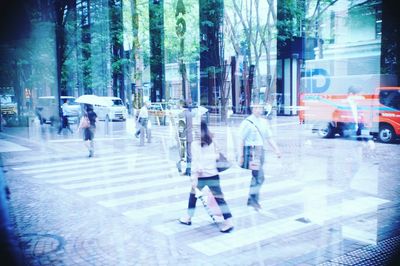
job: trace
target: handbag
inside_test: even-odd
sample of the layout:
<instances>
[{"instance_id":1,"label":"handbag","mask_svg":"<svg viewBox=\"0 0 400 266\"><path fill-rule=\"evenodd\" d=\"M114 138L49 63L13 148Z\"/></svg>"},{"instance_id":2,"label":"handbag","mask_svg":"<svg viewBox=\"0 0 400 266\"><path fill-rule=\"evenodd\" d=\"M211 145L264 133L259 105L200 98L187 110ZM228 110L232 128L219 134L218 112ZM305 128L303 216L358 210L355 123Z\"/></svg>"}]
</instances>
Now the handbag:
<instances>
[{"instance_id":1,"label":"handbag","mask_svg":"<svg viewBox=\"0 0 400 266\"><path fill-rule=\"evenodd\" d=\"M216 161L217 168L218 172L222 172L230 168L231 166L231 164L224 155L220 152L219 151L219 156L217 160Z\"/></svg>"},{"instance_id":2,"label":"handbag","mask_svg":"<svg viewBox=\"0 0 400 266\"><path fill-rule=\"evenodd\" d=\"M217 148L214 142L214 149L217 154L217 151L218 153L218 158L216 160L216 167L218 171L218 172L222 172L230 168L231 166L231 164L223 154L224 153L218 152L217 150Z\"/></svg>"},{"instance_id":3,"label":"handbag","mask_svg":"<svg viewBox=\"0 0 400 266\"><path fill-rule=\"evenodd\" d=\"M263 155L264 149L263 151L263 146L243 146L243 164L239 167L246 169L259 171L262 166L261 160ZM247 119L246 120L248 121L255 126L255 127L262 138L263 139L262 135L258 127L251 120Z\"/></svg>"},{"instance_id":4,"label":"handbag","mask_svg":"<svg viewBox=\"0 0 400 266\"><path fill-rule=\"evenodd\" d=\"M261 159L263 150L263 146L244 146L243 149L244 160L242 166L241 164L241 168L252 170L260 170L261 166Z\"/></svg>"},{"instance_id":5,"label":"handbag","mask_svg":"<svg viewBox=\"0 0 400 266\"><path fill-rule=\"evenodd\" d=\"M85 128L89 128L90 126L90 122L88 117L87 116L83 116L80 121L80 123L79 127L85 129Z\"/></svg>"}]
</instances>

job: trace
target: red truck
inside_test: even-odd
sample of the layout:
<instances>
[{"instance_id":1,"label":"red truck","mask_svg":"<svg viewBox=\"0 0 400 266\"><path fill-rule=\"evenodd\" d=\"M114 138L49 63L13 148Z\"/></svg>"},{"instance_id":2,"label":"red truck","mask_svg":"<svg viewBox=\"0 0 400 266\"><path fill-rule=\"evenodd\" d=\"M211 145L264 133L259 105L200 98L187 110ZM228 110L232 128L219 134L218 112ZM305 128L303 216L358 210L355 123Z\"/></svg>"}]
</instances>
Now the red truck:
<instances>
[{"instance_id":1,"label":"red truck","mask_svg":"<svg viewBox=\"0 0 400 266\"><path fill-rule=\"evenodd\" d=\"M300 94L300 106L302 107L299 113L300 123L312 124L312 130L325 138L332 138L337 135L344 136L354 134L358 136L364 135L371 135L377 138L380 142L387 143L394 142L396 138L400 136L400 87L378 87L371 93L364 93L361 91L350 87L347 93L336 94L332 93L310 93L308 92Z\"/></svg>"}]
</instances>

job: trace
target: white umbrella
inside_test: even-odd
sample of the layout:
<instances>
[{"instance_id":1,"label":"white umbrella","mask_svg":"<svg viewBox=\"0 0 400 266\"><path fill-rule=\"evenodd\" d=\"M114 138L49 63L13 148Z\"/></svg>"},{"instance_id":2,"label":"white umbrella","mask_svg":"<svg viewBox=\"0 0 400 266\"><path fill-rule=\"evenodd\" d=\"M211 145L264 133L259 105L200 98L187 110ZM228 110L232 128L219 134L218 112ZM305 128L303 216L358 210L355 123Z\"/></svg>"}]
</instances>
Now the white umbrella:
<instances>
[{"instance_id":1,"label":"white umbrella","mask_svg":"<svg viewBox=\"0 0 400 266\"><path fill-rule=\"evenodd\" d=\"M112 105L112 101L108 101L101 97L94 95L80 95L75 101L75 102L84 104L99 105L104 106L108 106Z\"/></svg>"},{"instance_id":2,"label":"white umbrella","mask_svg":"<svg viewBox=\"0 0 400 266\"><path fill-rule=\"evenodd\" d=\"M196 114L196 116L200 117L207 112L208 112L208 109L202 106L197 106L199 107L194 107L196 108L192 109Z\"/></svg>"},{"instance_id":3,"label":"white umbrella","mask_svg":"<svg viewBox=\"0 0 400 266\"><path fill-rule=\"evenodd\" d=\"M198 112L200 113L200 115L206 114L204 113L208 112L208 109L202 106L199 106L198 108Z\"/></svg>"}]
</instances>

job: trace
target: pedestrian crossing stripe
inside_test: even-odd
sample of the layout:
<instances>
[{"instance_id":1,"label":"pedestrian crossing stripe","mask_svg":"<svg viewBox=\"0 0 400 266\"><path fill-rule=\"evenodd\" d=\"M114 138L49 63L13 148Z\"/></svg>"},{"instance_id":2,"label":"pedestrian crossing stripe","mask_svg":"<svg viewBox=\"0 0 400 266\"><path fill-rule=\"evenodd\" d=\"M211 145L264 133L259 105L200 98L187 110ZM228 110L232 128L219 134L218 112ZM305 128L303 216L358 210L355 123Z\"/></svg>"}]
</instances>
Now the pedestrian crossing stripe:
<instances>
[{"instance_id":1,"label":"pedestrian crossing stripe","mask_svg":"<svg viewBox=\"0 0 400 266\"><path fill-rule=\"evenodd\" d=\"M116 199L113 199L105 201L101 201L98 203L106 207L114 207L134 203L141 201L148 200L165 197L178 196L182 194L186 194L188 189L181 186L177 188L165 189L161 191L157 191L146 193L141 193L139 197L135 195L128 196ZM132 192L136 190L147 188L153 188L156 186L166 186L164 185L169 184L186 183L190 189L189 179L181 179L167 180L160 180L156 182L153 180L139 184L135 184L96 190L87 192L87 191L80 193L80 195L88 197L93 196L97 196L100 194L109 194L117 192L130 191ZM224 186L241 184L247 181L240 177L238 178L231 178L223 184ZM234 174L238 172L233 172L230 174Z\"/></svg>"},{"instance_id":2,"label":"pedestrian crossing stripe","mask_svg":"<svg viewBox=\"0 0 400 266\"><path fill-rule=\"evenodd\" d=\"M97 175L110 174L114 175L116 170L121 169L122 164L115 164L111 165L105 165L100 168L92 167L85 167L80 169L76 168L67 171L51 173L47 173L35 175L32 177L39 179L55 178L69 176L74 175L79 176L83 176L88 174L91 175ZM140 172L143 172L147 170L151 170L154 166L147 164L127 164L123 166L125 169L121 172L126 172L128 168L128 170L136 170ZM157 167L166 170L174 166L167 163ZM101 169L101 172L98 170Z\"/></svg>"},{"instance_id":3,"label":"pedestrian crossing stripe","mask_svg":"<svg viewBox=\"0 0 400 266\"><path fill-rule=\"evenodd\" d=\"M303 202L305 198L310 197L311 189L301 189L300 191L296 190L292 193L270 197L266 196L266 192L262 193L261 197L265 199L260 201L260 203L263 207L262 211L255 212L244 204L239 207L230 207L234 219L244 217L253 214L268 216L275 216L268 211L290 205L297 202ZM192 226L183 226L176 221L160 224L153 227L153 229L166 235L170 235L188 231L208 225L210 221L207 214L194 215ZM317 186L312 190L313 199L317 200L320 198L324 198L331 195L337 194L342 192L342 190L327 186L323 185ZM266 189L269 193L274 191L267 185ZM179 217L184 213L180 212L176 217ZM242 196L246 196L248 194L241 194ZM200 210L202 209L200 205ZM249 210L251 211L249 215Z\"/></svg>"},{"instance_id":4,"label":"pedestrian crossing stripe","mask_svg":"<svg viewBox=\"0 0 400 266\"><path fill-rule=\"evenodd\" d=\"M3 152L8 152L25 151L29 151L30 149L26 147L22 146L12 142L3 140L0 140L0 153Z\"/></svg>"},{"instance_id":5,"label":"pedestrian crossing stripe","mask_svg":"<svg viewBox=\"0 0 400 266\"><path fill-rule=\"evenodd\" d=\"M152 178L147 181L140 184L126 184L117 186L113 186L105 188L95 189L85 191L78 193L82 196L86 197L90 197L102 195L111 194L122 192L130 191L132 192L139 189L150 188L154 188L158 186L162 186L162 183L168 184L180 183L184 182L189 184L189 178L180 176L182 177L177 178L172 181L160 180ZM158 191L148 193L150 198L172 196L181 194L177 190L171 189L163 189L162 191ZM138 198L137 195L134 195L123 198L120 198L108 203L107 206L116 206L133 202L137 202ZM241 178L237 178L235 179L229 179L225 185L232 184L239 184L245 181ZM230 173L234 174L243 171L238 170L237 171L233 171ZM141 194L142 199L148 197ZM152 173L154 176L155 174L153 171Z\"/></svg>"},{"instance_id":6,"label":"pedestrian crossing stripe","mask_svg":"<svg viewBox=\"0 0 400 266\"><path fill-rule=\"evenodd\" d=\"M152 229L167 236L185 233L190 234L192 230L208 227L211 220L199 203L192 226L182 226L175 220L186 212L187 198L176 201L167 198L174 196L188 196L190 189L190 182L188 177L178 176L174 162L164 159L160 159L160 155L135 155L115 155L90 159L84 158L23 166L13 167L14 170L20 171L44 182L59 185L61 189L71 190L75 193L84 197L95 198L96 203L107 208L112 208L127 217L133 222L147 222L154 217L158 217ZM239 223L232 234L218 236L210 238L210 242L196 238L188 244L190 248L208 256L212 256L250 245L292 232L299 230L309 230L312 226L316 227L334 219L359 215L375 212L378 205L383 204L389 201L374 197L359 197L352 200L344 200L335 205L327 207L325 201L328 196L344 192L336 188L315 184L316 179L306 177L280 180L265 184L261 196L264 209L259 214L253 211L243 204L239 206L229 204L230 201L247 197L251 176L249 171L235 166L221 174L221 186L229 206L235 219L246 218L252 219L259 216L272 220L249 228L241 228ZM300 204L304 206L296 215L278 219L273 209L283 209L295 204ZM82 171L70 167L79 166L83 163L88 165L95 170L80 174ZM302 218L309 219L311 223L303 223L296 221ZM171 188L155 191L158 187L171 186ZM130 192L129 196L120 196L126 192ZM220 241L222 236L222 244L211 244ZM153 192L141 192L148 188ZM325 176L317 176L321 181ZM139 208L134 204L142 203ZM352 237L357 237L353 230ZM280 191L288 192L283 195ZM244 241L249 235L250 239ZM358 235L363 233L359 230ZM98 186L107 186L102 188Z\"/></svg>"},{"instance_id":7,"label":"pedestrian crossing stripe","mask_svg":"<svg viewBox=\"0 0 400 266\"><path fill-rule=\"evenodd\" d=\"M177 183L178 177L180 181L187 180L182 178L182 176L174 177L179 175L176 169L172 169L171 171L152 171L151 173L139 174L134 174L134 176L124 172L123 176L116 177L104 179L95 178L95 180L69 184L59 186L64 189L82 189L94 187L102 185L111 185L117 183L129 182L134 180L150 178L137 184L137 189L142 188L147 188L147 182L153 182L154 187L154 181L153 177L159 175L165 175L165 177L169 177L161 180L157 180L157 185L165 185ZM64 179L64 182L68 182L68 179Z\"/></svg>"},{"instance_id":8,"label":"pedestrian crossing stripe","mask_svg":"<svg viewBox=\"0 0 400 266\"><path fill-rule=\"evenodd\" d=\"M58 170L61 169L57 167L70 165L71 166L75 166L83 164L89 164L93 163L94 164L100 162L112 160L125 159L132 158L130 159L150 160L152 159L157 160L161 159L157 156L153 155L149 156L143 156L139 154L129 155L125 154L121 155L116 155L99 157L89 158L85 157L85 158L68 159L68 161L63 160L54 162L45 162L41 161L40 163L36 163L22 166L12 167L13 170L23 171L25 173L35 173L28 170L40 169L40 168L44 169L55 168L54 170Z\"/></svg>"},{"instance_id":9,"label":"pedestrian crossing stripe","mask_svg":"<svg viewBox=\"0 0 400 266\"><path fill-rule=\"evenodd\" d=\"M236 230L230 234L222 234L215 237L210 237L204 240L190 243L188 245L195 250L209 256L212 256L258 242L263 241L292 232L308 228L317 224L311 223L302 223L295 220L303 217L303 214L296 215L268 222L247 228ZM318 208L307 214L316 217L320 217L320 220L325 222L336 218L340 218L354 216L375 211L379 205L389 202L390 201L374 197L362 197L352 200L345 200L338 204L329 206L329 212L321 212Z\"/></svg>"},{"instance_id":10,"label":"pedestrian crossing stripe","mask_svg":"<svg viewBox=\"0 0 400 266\"><path fill-rule=\"evenodd\" d=\"M142 167L148 164L149 162L157 160L162 164L168 163L167 159L163 160L157 159L154 157L141 158L137 157L124 157L120 158L108 158L107 160L97 161L93 161L89 160L83 163L84 167L77 167L83 164L68 164L61 166L52 166L39 169L26 170L22 171L26 174L33 174L37 178L45 178L49 176L53 177L67 175L72 175L76 173L80 174L93 171L93 169L98 170L98 165L101 161L101 166L102 168L107 166L111 168L119 167L124 166L138 167Z\"/></svg>"},{"instance_id":11,"label":"pedestrian crossing stripe","mask_svg":"<svg viewBox=\"0 0 400 266\"><path fill-rule=\"evenodd\" d=\"M108 137L96 137L94 140L95 142L106 141L124 140L126 140L132 138L127 136L123 137L120 136L116 137L110 136ZM49 143L58 143L75 142L83 142L82 138L70 138L66 139L56 139L48 140Z\"/></svg>"},{"instance_id":12,"label":"pedestrian crossing stripe","mask_svg":"<svg viewBox=\"0 0 400 266\"><path fill-rule=\"evenodd\" d=\"M179 201L165 203L153 206L147 206L143 208L136 208L133 210L123 212L123 214L129 218L134 219L138 222L144 220L153 215L161 213L171 213L175 211L180 211L184 210L187 205L187 199ZM228 185L226 183L221 184L224 195L225 200L228 201L245 197L247 196L250 183L250 179L244 179L239 176L239 178L233 179L232 183L241 184L239 189L231 190L227 193L224 188ZM280 181L268 184L268 192L279 191L285 189L298 187L302 184L297 181ZM189 196L190 188L190 184L185 191L183 189L180 193L184 193ZM104 206L105 200L99 203ZM136 219L140 217L139 221Z\"/></svg>"},{"instance_id":13,"label":"pedestrian crossing stripe","mask_svg":"<svg viewBox=\"0 0 400 266\"><path fill-rule=\"evenodd\" d=\"M143 171L143 169L146 170L146 168L141 168L141 172L145 173L140 173L133 168L128 171L125 169L119 170L115 170L111 172L106 172L102 171L101 173L93 173L82 176L69 177L69 176L62 178L58 178L53 180L49 179L44 180L45 182L53 184L57 184L70 183L75 184L72 182L77 182L87 180L100 180L106 178L111 182L110 184L114 183L113 181L115 176L119 176L124 175L125 177L129 175L131 181L139 179L152 178L156 175L161 175L164 177L168 177L176 174L177 172L176 168L170 169L166 168L161 171Z\"/></svg>"}]
</instances>

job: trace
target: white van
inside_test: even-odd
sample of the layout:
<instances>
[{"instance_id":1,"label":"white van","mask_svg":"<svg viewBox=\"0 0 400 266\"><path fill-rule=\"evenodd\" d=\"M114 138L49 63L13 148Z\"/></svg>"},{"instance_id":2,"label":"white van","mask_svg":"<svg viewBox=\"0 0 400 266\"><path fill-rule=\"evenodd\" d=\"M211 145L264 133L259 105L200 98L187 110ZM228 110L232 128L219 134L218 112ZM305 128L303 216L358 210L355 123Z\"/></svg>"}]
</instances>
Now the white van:
<instances>
[{"instance_id":1,"label":"white van","mask_svg":"<svg viewBox=\"0 0 400 266\"><path fill-rule=\"evenodd\" d=\"M105 120L112 121L117 120L124 121L127 119L128 113L127 109L120 97L108 97L104 96L101 98L105 98L105 102L109 102L110 103L106 106L94 105L94 112L96 113L99 120Z\"/></svg>"},{"instance_id":2,"label":"white van","mask_svg":"<svg viewBox=\"0 0 400 266\"><path fill-rule=\"evenodd\" d=\"M35 110L38 118L41 124L48 123L52 125L59 120L60 113L58 107L57 101L54 96L45 96L43 97L39 97L37 103ZM81 115L81 108L80 104L75 102L75 97L69 96L60 96L61 103L59 104L62 105L66 99L68 102L68 107L66 111L69 123L73 124L78 122Z\"/></svg>"}]
</instances>

